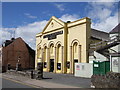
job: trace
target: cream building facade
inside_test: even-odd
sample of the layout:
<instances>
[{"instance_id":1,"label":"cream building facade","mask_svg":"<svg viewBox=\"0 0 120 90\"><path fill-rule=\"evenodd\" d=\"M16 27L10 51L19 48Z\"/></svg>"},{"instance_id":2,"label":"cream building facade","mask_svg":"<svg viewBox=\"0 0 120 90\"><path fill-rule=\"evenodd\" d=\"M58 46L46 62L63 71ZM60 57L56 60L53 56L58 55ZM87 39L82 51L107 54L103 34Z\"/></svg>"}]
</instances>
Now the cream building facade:
<instances>
[{"instance_id":1,"label":"cream building facade","mask_svg":"<svg viewBox=\"0 0 120 90\"><path fill-rule=\"evenodd\" d=\"M81 63L88 63L89 61L89 47L91 40L91 19L86 17L76 21L72 22L64 22L53 16L51 18L45 27L42 32L38 33L36 36L36 53L35 68L37 68L37 63L42 62L43 62L43 70L47 72L62 73L69 73L73 74L74 72L74 66L76 62Z\"/></svg>"}]
</instances>

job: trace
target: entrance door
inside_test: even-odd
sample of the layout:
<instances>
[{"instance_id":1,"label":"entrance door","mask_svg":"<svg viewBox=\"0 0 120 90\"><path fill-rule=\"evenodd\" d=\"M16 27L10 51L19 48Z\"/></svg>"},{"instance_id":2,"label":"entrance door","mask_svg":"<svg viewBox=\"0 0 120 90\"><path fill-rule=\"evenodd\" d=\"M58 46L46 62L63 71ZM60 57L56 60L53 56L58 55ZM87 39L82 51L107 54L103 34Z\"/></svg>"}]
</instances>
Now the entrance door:
<instances>
[{"instance_id":1,"label":"entrance door","mask_svg":"<svg viewBox=\"0 0 120 90\"><path fill-rule=\"evenodd\" d=\"M72 65L74 65L73 69L74 71L73 72L75 73L75 63L78 63L78 59L74 59L74 64Z\"/></svg>"},{"instance_id":2,"label":"entrance door","mask_svg":"<svg viewBox=\"0 0 120 90\"><path fill-rule=\"evenodd\" d=\"M54 59L50 59L50 72L53 72L54 70Z\"/></svg>"}]
</instances>

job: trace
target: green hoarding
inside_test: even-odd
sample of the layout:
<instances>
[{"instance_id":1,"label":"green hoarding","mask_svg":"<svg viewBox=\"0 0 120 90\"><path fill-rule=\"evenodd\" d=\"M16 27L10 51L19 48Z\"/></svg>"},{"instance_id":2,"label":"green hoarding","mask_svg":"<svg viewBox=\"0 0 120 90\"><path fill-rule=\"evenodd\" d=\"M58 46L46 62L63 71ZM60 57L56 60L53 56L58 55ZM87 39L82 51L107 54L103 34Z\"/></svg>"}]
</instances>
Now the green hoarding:
<instances>
[{"instance_id":1,"label":"green hoarding","mask_svg":"<svg viewBox=\"0 0 120 90\"><path fill-rule=\"evenodd\" d=\"M100 61L93 61L93 72L94 76L96 74L102 74L103 75L110 71L110 62L108 61L98 62Z\"/></svg>"}]
</instances>

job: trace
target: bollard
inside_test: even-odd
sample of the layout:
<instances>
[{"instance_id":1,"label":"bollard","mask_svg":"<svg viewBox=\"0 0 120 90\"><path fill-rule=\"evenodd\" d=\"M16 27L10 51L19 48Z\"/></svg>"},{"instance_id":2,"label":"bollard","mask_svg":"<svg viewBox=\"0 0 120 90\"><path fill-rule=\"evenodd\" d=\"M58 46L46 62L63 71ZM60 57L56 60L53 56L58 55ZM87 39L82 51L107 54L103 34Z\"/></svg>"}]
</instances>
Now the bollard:
<instances>
[{"instance_id":1,"label":"bollard","mask_svg":"<svg viewBox=\"0 0 120 90\"><path fill-rule=\"evenodd\" d=\"M34 71L32 69L31 74L31 79L34 79Z\"/></svg>"},{"instance_id":2,"label":"bollard","mask_svg":"<svg viewBox=\"0 0 120 90\"><path fill-rule=\"evenodd\" d=\"M12 69L10 68L10 64L7 65L7 70L8 70Z\"/></svg>"},{"instance_id":3,"label":"bollard","mask_svg":"<svg viewBox=\"0 0 120 90\"><path fill-rule=\"evenodd\" d=\"M43 79L43 63L41 62L37 64L37 70L36 79L39 80Z\"/></svg>"}]
</instances>

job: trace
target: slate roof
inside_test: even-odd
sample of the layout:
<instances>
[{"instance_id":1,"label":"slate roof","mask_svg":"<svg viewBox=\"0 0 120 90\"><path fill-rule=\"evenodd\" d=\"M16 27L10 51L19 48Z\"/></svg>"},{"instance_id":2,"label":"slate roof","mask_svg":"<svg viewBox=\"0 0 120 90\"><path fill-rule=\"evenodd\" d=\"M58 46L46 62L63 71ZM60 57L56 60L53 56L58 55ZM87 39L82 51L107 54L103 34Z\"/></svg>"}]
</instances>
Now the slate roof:
<instances>
[{"instance_id":1,"label":"slate roof","mask_svg":"<svg viewBox=\"0 0 120 90\"><path fill-rule=\"evenodd\" d=\"M109 33L112 34L120 32L120 22L116 27L112 29Z\"/></svg>"},{"instance_id":2,"label":"slate roof","mask_svg":"<svg viewBox=\"0 0 120 90\"><path fill-rule=\"evenodd\" d=\"M102 40L108 40L109 38L109 33L102 31L94 29L91 29L91 37L94 38Z\"/></svg>"},{"instance_id":3,"label":"slate roof","mask_svg":"<svg viewBox=\"0 0 120 90\"><path fill-rule=\"evenodd\" d=\"M24 40L20 37L19 37L15 39L12 38L11 40L7 40L3 43L5 43L5 47L6 47L11 44L16 40L21 39L25 44L29 51L30 52L35 52Z\"/></svg>"}]
</instances>

